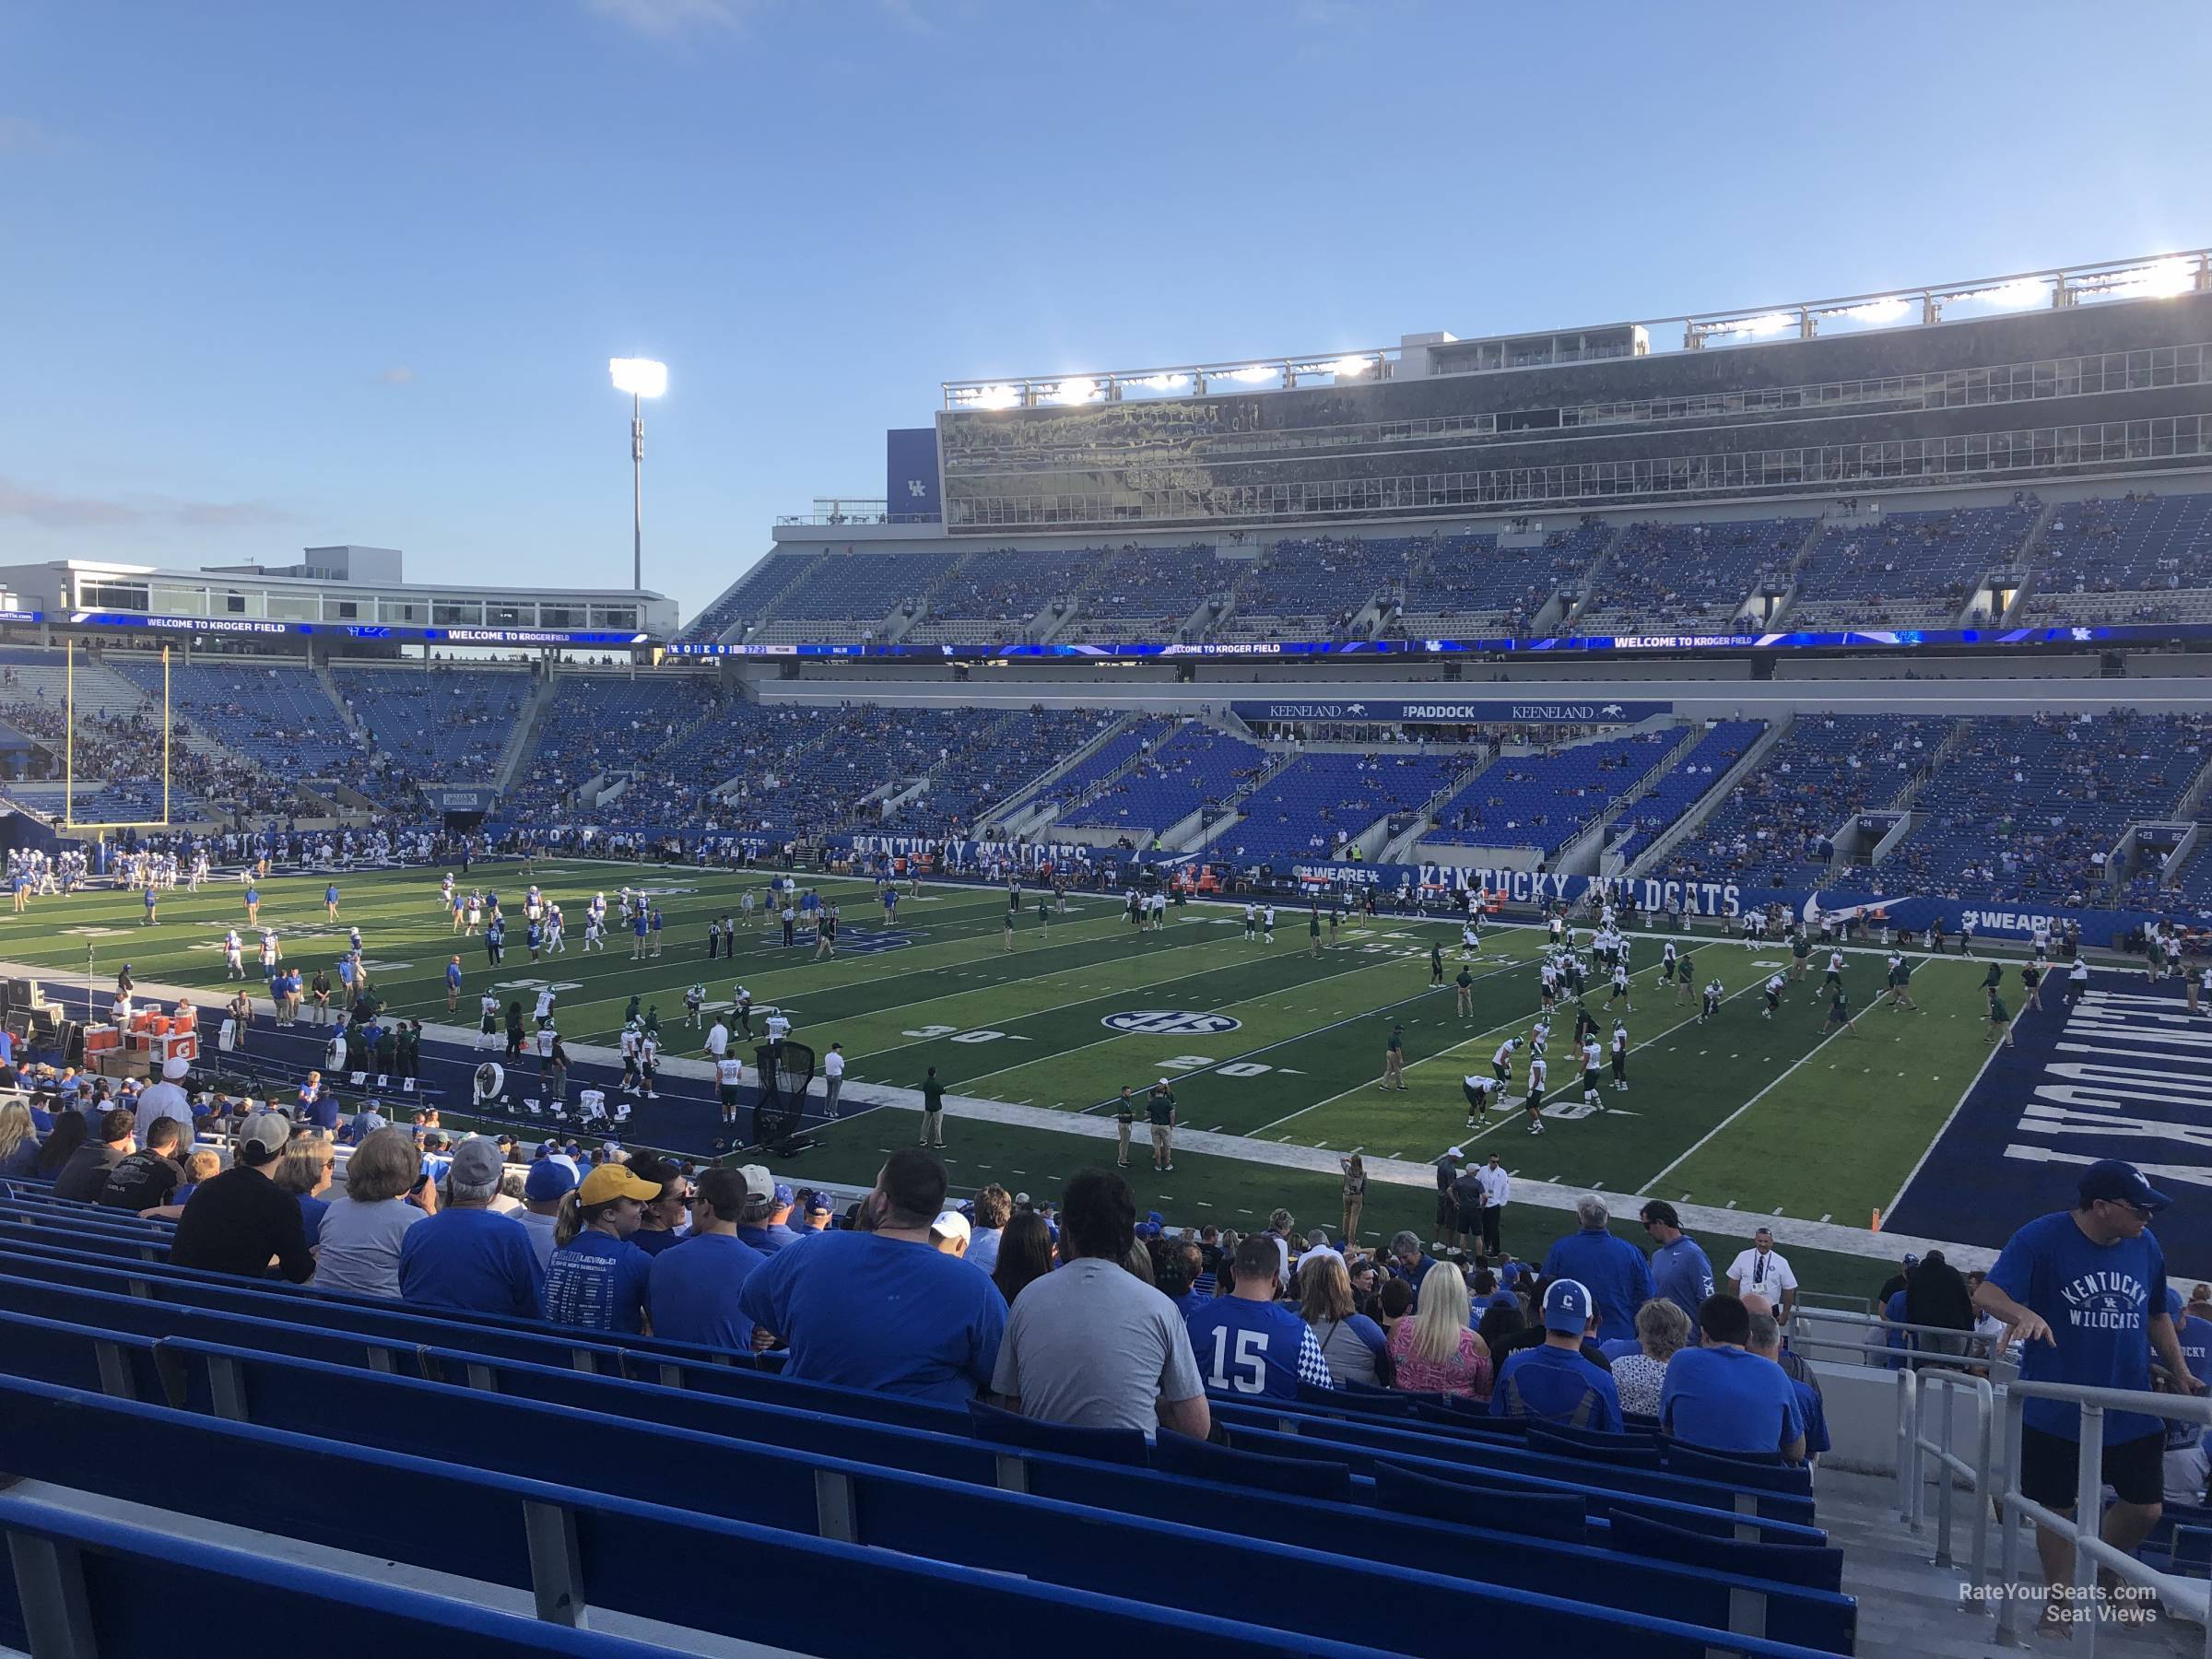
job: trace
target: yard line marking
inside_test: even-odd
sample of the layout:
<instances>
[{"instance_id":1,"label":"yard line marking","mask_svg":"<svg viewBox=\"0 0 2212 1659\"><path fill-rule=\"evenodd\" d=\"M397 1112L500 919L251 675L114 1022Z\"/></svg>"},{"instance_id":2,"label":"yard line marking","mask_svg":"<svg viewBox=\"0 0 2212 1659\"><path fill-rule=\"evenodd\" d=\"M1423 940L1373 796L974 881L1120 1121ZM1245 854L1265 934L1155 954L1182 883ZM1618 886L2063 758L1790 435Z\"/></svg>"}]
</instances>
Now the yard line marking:
<instances>
[{"instance_id":1,"label":"yard line marking","mask_svg":"<svg viewBox=\"0 0 2212 1659\"><path fill-rule=\"evenodd\" d=\"M1634 1195L1646 1195L1653 1185L1684 1163L1697 1152L1735 1123L1775 1088L1815 1056L1848 1027L1825 1033L1814 1047L1771 1080L1682 1154L1637 1189Z\"/></svg>"},{"instance_id":2,"label":"yard line marking","mask_svg":"<svg viewBox=\"0 0 2212 1659\"><path fill-rule=\"evenodd\" d=\"M1518 1029L1535 1015L1498 1025L1475 1034L1434 1053L1408 1063L1402 1070L1410 1071L1433 1060L1442 1059L1458 1053L1472 1044L1481 1043L1502 1032ZM1335 1103L1360 1092L1370 1085L1363 1083L1334 1096L1313 1103L1273 1123L1261 1125L1253 1133L1256 1135L1313 1110ZM1692 1023L1699 1017L1692 1015L1632 1047L1631 1053L1645 1048L1685 1025ZM1495 1124L1489 1125L1476 1133L1472 1138L1478 1139L1513 1121L1509 1117ZM1754 989L1756 985L1747 985L1744 989L1733 994L1726 1000L1732 1001ZM1654 971L1658 964L1653 964L1652 968L1638 971Z\"/></svg>"},{"instance_id":3,"label":"yard line marking","mask_svg":"<svg viewBox=\"0 0 2212 1659\"><path fill-rule=\"evenodd\" d=\"M1230 1064L1235 1064L1359 1020L1375 1018L1388 1014L1391 1009L1405 1006L1422 999L1418 995L1345 1017L1329 1024L1247 1051L1205 1067L1194 1069L1182 1075L1184 1078L1198 1077ZM1057 1059L1121 1040L1129 1033L1115 1033L1107 1037L1057 1052L1052 1058ZM1380 964L1365 962L1335 973L1326 974L1308 983L1318 984L1368 971ZM961 1080L966 1085L970 1085L1035 1062L1021 1061L1002 1068ZM1220 1005L1225 1009L1241 1007L1261 1000L1259 995ZM1083 1109L1086 1113L1101 1110L1116 1103L1116 1099L1111 1098ZM1496 973L1511 972L1512 966L1526 966L1524 961L1497 969Z\"/></svg>"}]
</instances>

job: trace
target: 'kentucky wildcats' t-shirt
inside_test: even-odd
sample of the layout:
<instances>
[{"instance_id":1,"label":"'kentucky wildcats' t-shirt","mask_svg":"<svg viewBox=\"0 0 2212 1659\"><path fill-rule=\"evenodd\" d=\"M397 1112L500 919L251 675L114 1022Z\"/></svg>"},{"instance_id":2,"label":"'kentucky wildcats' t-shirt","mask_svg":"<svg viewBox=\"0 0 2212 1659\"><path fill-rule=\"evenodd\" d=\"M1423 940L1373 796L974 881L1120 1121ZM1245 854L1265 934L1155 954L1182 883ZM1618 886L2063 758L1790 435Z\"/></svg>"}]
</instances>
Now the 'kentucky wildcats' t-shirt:
<instances>
[{"instance_id":1,"label":"'kentucky wildcats' t-shirt","mask_svg":"<svg viewBox=\"0 0 2212 1659\"><path fill-rule=\"evenodd\" d=\"M640 1333L653 1257L628 1241L587 1230L555 1253L547 1271L545 1285L545 1317L555 1323L594 1330L634 1334Z\"/></svg>"},{"instance_id":2,"label":"'kentucky wildcats' t-shirt","mask_svg":"<svg viewBox=\"0 0 2212 1659\"><path fill-rule=\"evenodd\" d=\"M2021 1343L2021 1375L2025 1381L2141 1391L2150 1389L2147 1319L2166 1308L2167 1286L2162 1250L2152 1233L2100 1246L2086 1237L2068 1211L2049 1214L2021 1227L2009 1241L1987 1277L2012 1299L2039 1314L2050 1325L2057 1346L2039 1340ZM2023 1419L2030 1428L2069 1439L2078 1439L2078 1410L2072 1403L2029 1399ZM2104 1441L2110 1446L2164 1430L2163 1420L2141 1414L2112 1412L2104 1419Z\"/></svg>"},{"instance_id":3,"label":"'kentucky wildcats' t-shirt","mask_svg":"<svg viewBox=\"0 0 2212 1659\"><path fill-rule=\"evenodd\" d=\"M1006 1301L991 1277L962 1259L941 1253L924 1243L870 1233L841 1231L818 1235L804 1249L780 1251L750 1273L738 1297L745 1316L779 1335L790 1351L785 1374L794 1378L960 1406L989 1386L1006 1321Z\"/></svg>"}]
</instances>

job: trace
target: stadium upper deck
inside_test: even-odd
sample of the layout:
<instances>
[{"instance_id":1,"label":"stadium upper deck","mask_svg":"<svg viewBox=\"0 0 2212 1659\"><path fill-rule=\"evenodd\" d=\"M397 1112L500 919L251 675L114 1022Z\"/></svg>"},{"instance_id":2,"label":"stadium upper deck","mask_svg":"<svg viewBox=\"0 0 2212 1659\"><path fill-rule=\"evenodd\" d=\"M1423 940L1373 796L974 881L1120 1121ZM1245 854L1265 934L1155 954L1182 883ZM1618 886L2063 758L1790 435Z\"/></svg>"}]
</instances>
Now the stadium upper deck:
<instances>
[{"instance_id":1,"label":"stadium upper deck","mask_svg":"<svg viewBox=\"0 0 2212 1659\"><path fill-rule=\"evenodd\" d=\"M1388 351L949 385L933 428L888 433L884 502L777 527L778 551L706 607L686 645L957 651L1009 644L1097 655L1118 647L1262 652L1300 641L1355 649L1386 641L1953 628L2031 621L2045 627L2205 623L2212 612L2212 259L2197 253L1679 319L1685 349L1654 351L1644 324L1481 340L1413 335Z\"/></svg>"}]
</instances>

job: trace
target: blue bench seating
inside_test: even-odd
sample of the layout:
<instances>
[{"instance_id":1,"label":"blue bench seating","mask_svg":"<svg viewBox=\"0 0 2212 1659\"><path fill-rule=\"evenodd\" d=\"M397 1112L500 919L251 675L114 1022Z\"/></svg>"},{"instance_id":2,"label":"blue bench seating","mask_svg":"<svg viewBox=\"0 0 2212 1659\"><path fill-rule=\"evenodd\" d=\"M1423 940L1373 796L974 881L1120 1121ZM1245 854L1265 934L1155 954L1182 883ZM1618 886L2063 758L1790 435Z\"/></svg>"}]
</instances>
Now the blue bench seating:
<instances>
[{"instance_id":1,"label":"blue bench seating","mask_svg":"<svg viewBox=\"0 0 2212 1659\"><path fill-rule=\"evenodd\" d=\"M183 1310L240 1313L279 1328L267 1337L278 1352L302 1353L300 1331L315 1331L327 1340L308 1357L417 1374L422 1351L440 1348L473 1359L506 1359L784 1403L805 1398L819 1411L960 1435L969 1431L963 1412L921 1402L772 1379L765 1394L750 1358L637 1336L609 1339L535 1322L418 1311L376 1299L324 1296L218 1275L80 1256L42 1243L35 1247L0 1245L0 1309L65 1319L75 1317L61 1285L102 1292L125 1303L104 1316L148 1335L184 1335ZM1668 1503L1685 1523L1722 1535L1746 1535L1749 1527L1783 1526L1774 1537L1816 1539L1810 1497L1751 1491L1742 1483L1619 1469L1603 1457L1539 1453L1513 1441L1422 1430L1381 1430L1381 1440L1337 1439L1346 1426L1316 1418L1305 1443L1287 1454L1371 1459L1374 1447L1393 1455L1478 1465L1548 1485L1594 1486L1613 1498L1648 1497ZM1223 1419L1276 1427L1272 1408L1232 1405ZM10 1249L32 1251L36 1265L6 1259Z\"/></svg>"},{"instance_id":2,"label":"blue bench seating","mask_svg":"<svg viewBox=\"0 0 2212 1659\"><path fill-rule=\"evenodd\" d=\"M678 1529L700 1518L1019 1575L1028 1582L1261 1629L1280 1617L1283 1571L1325 1571L1356 1594L1298 1611L1297 1628L1324 1652L1351 1651L1371 1634L1374 1606L1406 1607L1433 1637L1396 1651L1445 1653L1465 1618L1530 1636L1629 1635L1663 1653L1689 1653L1734 1618L1771 1632L1815 1638L1818 1651L1848 1653L1853 1609L1849 1598L1571 1545L1364 1518L1336 1503L1263 1523L1286 1500L1212 1480L1100 1465L1100 1487L1084 1488L1082 1467L1059 1471L1069 1498L958 1482L849 1456L639 1419L653 1391L602 1379L572 1379L631 1395L615 1410L592 1410L194 1342L117 1336L85 1326L9 1317L0 1331L1 1362L19 1375L0 1381L0 1467L348 1548L358 1545L498 1583L528 1584L527 1501L514 1483L541 1483L564 1512L551 1557L571 1559L606 1537L695 1573L700 1545L652 1536L637 1513L586 1525L582 1513L611 1500L572 1486L580 1442L612 1468L685 1470L683 1512L650 1511ZM144 1445L150 1432L199 1435L225 1476L180 1493L174 1470L120 1455L112 1470L85 1456L86 1445ZM667 1599L629 1556L604 1586L538 1583L542 1608L629 1593L665 1618ZM102 1347L213 1416L91 1394L79 1384L117 1368ZM1291 1539L1336 1535L1357 1524L1392 1564L1365 1564L1308 1550ZM1607 1586L1601 1596L1712 1619L1712 1629L1645 1621L1632 1609L1588 1607L1594 1579ZM406 1458L331 1442L331 1421L347 1422L363 1440L406 1444ZM1438 1535L1415 1567L1396 1552L1419 1529ZM1728 1641L1725 1652L1805 1651ZM477 1559L497 1543L521 1559ZM1191 1562L1204 1560L1201 1581L1182 1588ZM989 1462L994 1448L969 1441L970 1454Z\"/></svg>"},{"instance_id":3,"label":"blue bench seating","mask_svg":"<svg viewBox=\"0 0 2212 1659\"><path fill-rule=\"evenodd\" d=\"M545 1623L325 1570L305 1567L18 1497L0 1497L0 1526L14 1570L0 1572L0 1647L65 1659L130 1659L139 1654L187 1653L191 1632L252 1632L250 1642L229 1637L225 1651L314 1653L318 1659L389 1659L399 1653L436 1654L441 1659L528 1659L547 1654L585 1659L653 1659L665 1652L658 1646Z\"/></svg>"}]
</instances>

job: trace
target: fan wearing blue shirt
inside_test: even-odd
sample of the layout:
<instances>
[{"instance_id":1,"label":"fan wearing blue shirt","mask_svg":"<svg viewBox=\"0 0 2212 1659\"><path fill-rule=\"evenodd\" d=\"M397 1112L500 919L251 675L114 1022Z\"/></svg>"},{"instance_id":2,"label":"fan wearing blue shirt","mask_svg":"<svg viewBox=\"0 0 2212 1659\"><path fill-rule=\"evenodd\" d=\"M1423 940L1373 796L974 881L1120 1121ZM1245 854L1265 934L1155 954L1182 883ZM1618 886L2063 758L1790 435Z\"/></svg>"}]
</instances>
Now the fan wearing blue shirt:
<instances>
[{"instance_id":1,"label":"fan wearing blue shirt","mask_svg":"<svg viewBox=\"0 0 2212 1659\"><path fill-rule=\"evenodd\" d=\"M1561 1426L1618 1432L1623 1426L1617 1385L1609 1372L1586 1359L1581 1351L1583 1340L1594 1329L1597 1312L1589 1289L1578 1281L1563 1278L1547 1283L1542 1311L1544 1343L1511 1353L1497 1374L1490 1403L1491 1415L1532 1418Z\"/></svg>"},{"instance_id":2,"label":"fan wearing blue shirt","mask_svg":"<svg viewBox=\"0 0 2212 1659\"><path fill-rule=\"evenodd\" d=\"M1300 1383L1332 1389L1335 1382L1314 1333L1296 1310L1277 1300L1282 1259L1273 1233L1258 1233L1241 1240L1232 1259L1233 1283L1228 1293L1203 1303L1185 1319L1199 1374L1208 1388L1241 1394L1296 1399Z\"/></svg>"},{"instance_id":3,"label":"fan wearing blue shirt","mask_svg":"<svg viewBox=\"0 0 2212 1659\"><path fill-rule=\"evenodd\" d=\"M789 1350L784 1374L799 1379L959 1406L988 1389L1006 1325L1006 1304L990 1277L960 1258L942 1253L930 1242L931 1227L945 1206L945 1167L924 1148L894 1151L883 1166L867 1205L880 1217L876 1230L822 1232L801 1249L781 1250L749 1276L740 1293L739 1309L754 1324L773 1334Z\"/></svg>"},{"instance_id":4,"label":"fan wearing blue shirt","mask_svg":"<svg viewBox=\"0 0 2212 1659\"><path fill-rule=\"evenodd\" d=\"M1794 1376L1789 1378L1804 1426L1806 1459L1809 1461L1830 1451L1831 1441L1826 1427L1824 1401L1818 1390L1810 1382ZM1747 1350L1782 1370L1782 1334L1780 1323L1771 1312L1754 1311L1749 1313L1749 1335Z\"/></svg>"},{"instance_id":5,"label":"fan wearing blue shirt","mask_svg":"<svg viewBox=\"0 0 2212 1659\"><path fill-rule=\"evenodd\" d=\"M1695 1326L1700 1307L1716 1290L1710 1259L1697 1241L1683 1232L1675 1206L1661 1199L1644 1204L1640 1218L1657 1246L1648 1263L1655 1294L1680 1306Z\"/></svg>"},{"instance_id":6,"label":"fan wearing blue shirt","mask_svg":"<svg viewBox=\"0 0 2212 1659\"><path fill-rule=\"evenodd\" d=\"M1777 1363L1748 1350L1752 1317L1740 1298L1723 1293L1706 1299L1699 1312L1700 1347L1680 1349L1668 1362L1661 1395L1659 1420L1662 1430L1688 1445L1718 1452L1778 1454L1791 1463L1804 1460L1806 1435L1795 1385Z\"/></svg>"},{"instance_id":7,"label":"fan wearing blue shirt","mask_svg":"<svg viewBox=\"0 0 2212 1659\"><path fill-rule=\"evenodd\" d=\"M2199 1507L2205 1502L2207 1478L2212 1473L2212 1458L2206 1457L2202 1424L2171 1422L2165 1435L2164 1501ZM2180 1292L2169 1287L2166 1304L2183 1357L2193 1376L2201 1383L2212 1382L2212 1323L2198 1312L2205 1304L2185 1304Z\"/></svg>"},{"instance_id":8,"label":"fan wearing blue shirt","mask_svg":"<svg viewBox=\"0 0 2212 1659\"><path fill-rule=\"evenodd\" d=\"M690 1198L692 1229L687 1239L655 1256L649 1279L648 1299L655 1335L675 1340L750 1353L755 1324L739 1311L739 1295L746 1281L768 1258L737 1237L737 1219L747 1201L747 1183L739 1171L714 1167L700 1173Z\"/></svg>"},{"instance_id":9,"label":"fan wearing blue shirt","mask_svg":"<svg viewBox=\"0 0 2212 1659\"><path fill-rule=\"evenodd\" d=\"M595 1167L561 1202L556 1237L569 1235L555 1250L545 1277L545 1316L556 1323L587 1329L646 1335L648 1281L653 1258L628 1241L640 1226L644 1204L658 1195L659 1184L639 1179L626 1164L608 1162Z\"/></svg>"},{"instance_id":10,"label":"fan wearing blue shirt","mask_svg":"<svg viewBox=\"0 0 2212 1659\"><path fill-rule=\"evenodd\" d=\"M2153 1350L2181 1390L2194 1394L2206 1386L2188 1366L2169 1312L2163 1251L2147 1225L2172 1202L2129 1163L2106 1159L2082 1171L2074 1210L2044 1215L2017 1230L1973 1296L1974 1307L2015 1327L2024 1380L2138 1391L2148 1389ZM2106 1511L2100 1534L2115 1547L2132 1553L2162 1514L2164 1419L2113 1410L2103 1418L2102 1475L2120 1500ZM2023 1494L2062 1515L2071 1516L2077 1489L2079 1419L2076 1406L2066 1401L2028 1400L2025 1405L2018 1475ZM2038 1528L2038 1551L2050 1586L2069 1583L2074 1553L2062 1537Z\"/></svg>"},{"instance_id":11,"label":"fan wearing blue shirt","mask_svg":"<svg viewBox=\"0 0 2212 1659\"><path fill-rule=\"evenodd\" d=\"M1594 1299L1598 1319L1596 1337L1599 1342L1635 1338L1634 1320L1639 1308L1654 1295L1652 1273L1641 1250L1608 1232L1609 1213L1602 1199L1587 1194L1576 1202L1580 1230L1555 1242L1541 1267L1544 1279L1572 1279L1583 1285Z\"/></svg>"},{"instance_id":12,"label":"fan wearing blue shirt","mask_svg":"<svg viewBox=\"0 0 2212 1659\"><path fill-rule=\"evenodd\" d=\"M447 1200L436 1212L409 1228L402 1237L398 1270L401 1297L407 1303L535 1319L544 1312L544 1271L523 1223L488 1207L499 1194L505 1168L503 1156L495 1142L480 1136L463 1141L453 1153L449 1171Z\"/></svg>"}]
</instances>

